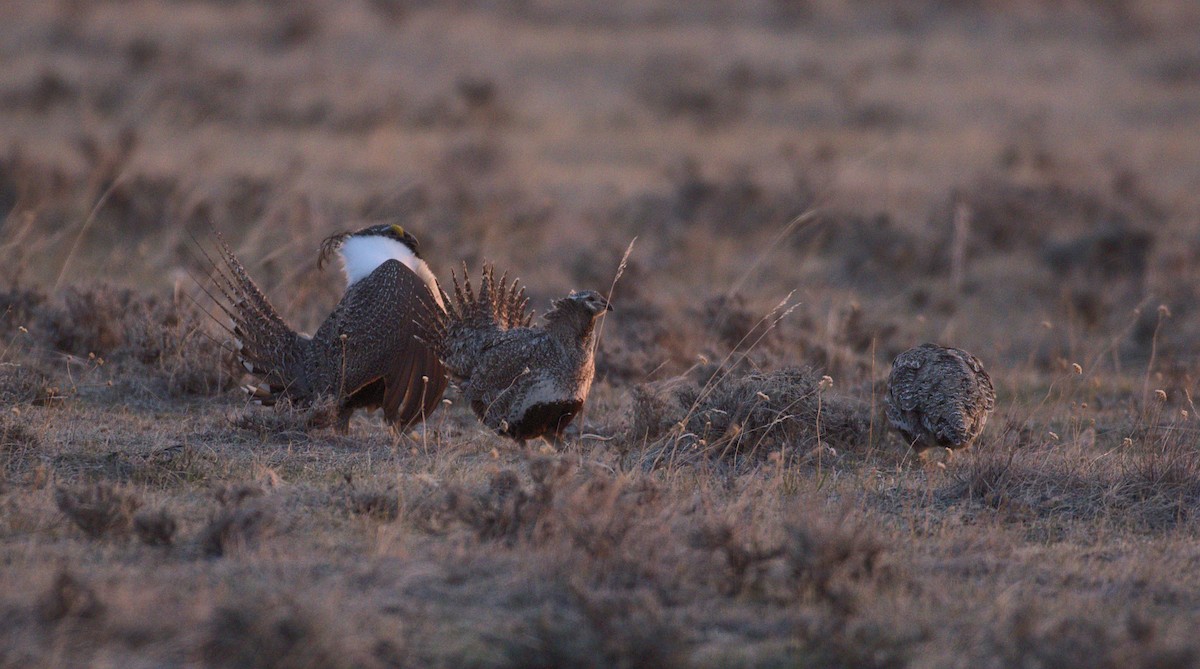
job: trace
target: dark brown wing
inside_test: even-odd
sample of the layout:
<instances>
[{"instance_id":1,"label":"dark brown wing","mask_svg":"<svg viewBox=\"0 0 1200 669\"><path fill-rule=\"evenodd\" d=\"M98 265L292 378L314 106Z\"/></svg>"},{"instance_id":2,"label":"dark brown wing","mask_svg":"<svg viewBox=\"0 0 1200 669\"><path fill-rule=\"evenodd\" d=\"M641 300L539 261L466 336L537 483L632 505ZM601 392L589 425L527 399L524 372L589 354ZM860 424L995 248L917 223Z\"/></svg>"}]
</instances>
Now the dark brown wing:
<instances>
[{"instance_id":1,"label":"dark brown wing","mask_svg":"<svg viewBox=\"0 0 1200 669\"><path fill-rule=\"evenodd\" d=\"M418 341L419 350L415 350L405 367L396 371L386 385L383 404L385 420L401 429L424 420L436 410L448 383L446 372L436 354L425 344Z\"/></svg>"},{"instance_id":2,"label":"dark brown wing","mask_svg":"<svg viewBox=\"0 0 1200 669\"><path fill-rule=\"evenodd\" d=\"M342 300L313 337L315 377L322 379L322 386L345 400L346 406L375 406L379 393L377 382L383 382L382 406L386 420L401 429L424 419L438 406L447 383L445 370L429 346L415 337L420 331L419 324L428 320L432 311L439 308L429 288L415 273L397 260L389 260L349 288ZM361 391L364 397L354 397Z\"/></svg>"}]
</instances>

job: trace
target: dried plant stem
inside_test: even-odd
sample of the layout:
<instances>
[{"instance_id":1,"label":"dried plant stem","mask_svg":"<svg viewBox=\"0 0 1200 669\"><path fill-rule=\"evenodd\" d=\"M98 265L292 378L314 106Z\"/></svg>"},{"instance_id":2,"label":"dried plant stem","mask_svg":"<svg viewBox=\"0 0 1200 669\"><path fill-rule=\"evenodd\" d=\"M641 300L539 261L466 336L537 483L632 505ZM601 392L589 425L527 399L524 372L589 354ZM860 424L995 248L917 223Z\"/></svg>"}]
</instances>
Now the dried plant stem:
<instances>
[{"instance_id":1,"label":"dried plant stem","mask_svg":"<svg viewBox=\"0 0 1200 669\"><path fill-rule=\"evenodd\" d=\"M84 221L69 250L54 284L54 290L57 291L60 287L67 271L87 231L95 220L98 213L124 178L125 173L123 169L99 198Z\"/></svg>"}]
</instances>

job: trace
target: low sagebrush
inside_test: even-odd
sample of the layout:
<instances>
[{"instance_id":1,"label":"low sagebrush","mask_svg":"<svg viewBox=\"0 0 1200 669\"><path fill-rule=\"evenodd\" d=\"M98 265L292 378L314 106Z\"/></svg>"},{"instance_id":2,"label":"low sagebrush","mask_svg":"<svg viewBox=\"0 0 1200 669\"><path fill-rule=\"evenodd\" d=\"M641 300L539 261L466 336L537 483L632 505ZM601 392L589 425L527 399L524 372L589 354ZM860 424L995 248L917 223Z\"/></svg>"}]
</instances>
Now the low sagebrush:
<instances>
[{"instance_id":1,"label":"low sagebrush","mask_svg":"<svg viewBox=\"0 0 1200 669\"><path fill-rule=\"evenodd\" d=\"M135 495L120 490L106 483L98 483L93 485L75 488L59 487L55 493L55 500L59 509L93 540L109 534L122 535L128 533L131 526L133 513L142 505Z\"/></svg>"},{"instance_id":2,"label":"low sagebrush","mask_svg":"<svg viewBox=\"0 0 1200 669\"><path fill-rule=\"evenodd\" d=\"M86 583L64 568L55 577L52 583L39 599L36 606L37 615L43 622L54 623L69 618L86 620L97 618L104 613L105 607L93 589Z\"/></svg>"},{"instance_id":3,"label":"low sagebrush","mask_svg":"<svg viewBox=\"0 0 1200 669\"><path fill-rule=\"evenodd\" d=\"M26 403L38 405L50 404L61 398L61 393L46 374L34 367L3 362L0 366L0 407Z\"/></svg>"},{"instance_id":4,"label":"low sagebrush","mask_svg":"<svg viewBox=\"0 0 1200 669\"><path fill-rule=\"evenodd\" d=\"M987 640L990 653L1002 661L1004 666L1021 667L1056 667L1064 669L1123 669L1129 667L1180 667L1195 666L1200 657L1196 650L1164 634L1154 621L1135 615L1116 621L1085 616L1067 616L1055 615L1030 607L1023 607L1014 612L1005 623L997 627Z\"/></svg>"},{"instance_id":5,"label":"low sagebrush","mask_svg":"<svg viewBox=\"0 0 1200 669\"><path fill-rule=\"evenodd\" d=\"M338 642L339 637L330 630L329 622L314 611L286 598L270 595L239 598L216 607L204 629L199 651L205 666L245 669L308 669L356 666Z\"/></svg>"},{"instance_id":6,"label":"low sagebrush","mask_svg":"<svg viewBox=\"0 0 1200 669\"><path fill-rule=\"evenodd\" d=\"M302 438L311 430L332 426L336 411L336 402L330 397L310 404L301 405L282 399L269 408L250 406L232 417L231 422L235 427L252 432L261 438Z\"/></svg>"},{"instance_id":7,"label":"low sagebrush","mask_svg":"<svg viewBox=\"0 0 1200 669\"><path fill-rule=\"evenodd\" d=\"M222 509L202 528L197 538L197 542L202 552L208 557L222 557L233 551L243 549L270 532L274 524L275 518L272 507L257 500L248 503L229 506Z\"/></svg>"},{"instance_id":8,"label":"low sagebrush","mask_svg":"<svg viewBox=\"0 0 1200 669\"><path fill-rule=\"evenodd\" d=\"M606 667L665 668L691 666L687 661L682 631L669 617L661 604L649 588L626 591L594 591L579 587L569 587L562 593L563 605L552 614L541 613L519 624L518 633L505 640L504 653L511 667L559 667L602 668Z\"/></svg>"},{"instance_id":9,"label":"low sagebrush","mask_svg":"<svg viewBox=\"0 0 1200 669\"><path fill-rule=\"evenodd\" d=\"M860 449L869 442L871 419L869 407L860 401L838 395L829 390L829 382L808 369L792 367L765 373L754 373L739 377L716 377L703 385L686 383L668 391L645 387L635 394L633 428L637 439L668 431L669 447L684 446L713 457L764 456L783 449L806 454L818 446L849 450Z\"/></svg>"},{"instance_id":10,"label":"low sagebrush","mask_svg":"<svg viewBox=\"0 0 1200 669\"><path fill-rule=\"evenodd\" d=\"M389 490L354 490L349 493L347 499L347 507L351 514L388 522L395 520L399 514L399 500L395 491Z\"/></svg>"},{"instance_id":11,"label":"low sagebrush","mask_svg":"<svg viewBox=\"0 0 1200 669\"><path fill-rule=\"evenodd\" d=\"M143 543L153 546L169 546L172 542L177 528L177 524L174 516L164 509L148 510L137 513L133 518L133 528L136 535Z\"/></svg>"}]
</instances>

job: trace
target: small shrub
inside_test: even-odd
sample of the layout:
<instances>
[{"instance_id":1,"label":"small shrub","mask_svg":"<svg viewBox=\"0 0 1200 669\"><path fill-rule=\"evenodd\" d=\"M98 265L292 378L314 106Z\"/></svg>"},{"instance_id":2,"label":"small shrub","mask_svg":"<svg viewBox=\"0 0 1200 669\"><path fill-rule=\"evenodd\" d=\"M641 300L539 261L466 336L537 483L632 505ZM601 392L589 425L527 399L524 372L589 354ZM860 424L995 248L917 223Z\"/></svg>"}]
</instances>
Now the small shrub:
<instances>
[{"instance_id":1,"label":"small shrub","mask_svg":"<svg viewBox=\"0 0 1200 669\"><path fill-rule=\"evenodd\" d=\"M254 598L248 597L216 607L204 628L199 655L205 666L244 669L308 669L348 667L353 665L352 660L338 643L339 638L330 628L330 622L316 615L312 609L307 609L292 601L270 595Z\"/></svg>"},{"instance_id":2,"label":"small shrub","mask_svg":"<svg viewBox=\"0 0 1200 669\"><path fill-rule=\"evenodd\" d=\"M954 210L962 204L970 213L970 243L967 250L971 257L990 251L1039 250L1050 241L1051 234L1061 231L1083 233L1098 226L1153 228L1161 223L1163 215L1160 207L1140 194L1119 188L1109 192L1073 188L1060 183L1025 184L1002 178L985 178L970 186L953 192L933 215L934 227L942 231L944 238L935 247L945 249L952 248L948 241L952 234ZM1133 241L1133 247L1143 246L1144 241Z\"/></svg>"},{"instance_id":3,"label":"small shrub","mask_svg":"<svg viewBox=\"0 0 1200 669\"><path fill-rule=\"evenodd\" d=\"M940 266L934 264L929 241L901 226L887 213L864 214L851 211L821 209L814 213L809 224L792 237L791 244L798 249L812 249L834 260L841 269L840 279L853 285L876 285L880 282L889 282L900 276L919 277Z\"/></svg>"},{"instance_id":4,"label":"small shrub","mask_svg":"<svg viewBox=\"0 0 1200 669\"><path fill-rule=\"evenodd\" d=\"M232 417L231 422L237 428L249 431L261 438L303 438L310 430L326 428L333 425L336 414L336 403L332 398L326 397L310 404L294 403L283 397L271 407L249 406Z\"/></svg>"},{"instance_id":5,"label":"small shrub","mask_svg":"<svg viewBox=\"0 0 1200 669\"><path fill-rule=\"evenodd\" d=\"M1151 232L1129 228L1123 225L1111 224L1065 240L1047 243L1042 252L1043 259L1050 269L1061 279L1074 275L1090 281L1106 281L1121 277L1130 277L1138 281L1142 280L1148 267L1150 254L1156 238Z\"/></svg>"},{"instance_id":6,"label":"small shrub","mask_svg":"<svg viewBox=\"0 0 1200 669\"><path fill-rule=\"evenodd\" d=\"M788 368L777 371L714 379L703 385L685 384L673 392L673 404L668 412L661 412L662 399L652 400L648 392L635 407L634 429L645 429L647 434L666 425L682 424L682 432L675 430L664 446L671 448L686 447L714 457L764 456L781 449L807 453L817 446L851 450L860 448L867 443L870 429L870 410L864 403L832 393L812 371L804 368Z\"/></svg>"},{"instance_id":7,"label":"small shrub","mask_svg":"<svg viewBox=\"0 0 1200 669\"><path fill-rule=\"evenodd\" d=\"M1027 607L1017 611L991 634L987 642L993 654L1009 667L1055 667L1065 669L1111 669L1195 666L1200 659L1195 649L1186 647L1160 633L1155 622L1132 614L1123 621L1099 620L1084 616L1055 616Z\"/></svg>"},{"instance_id":8,"label":"small shrub","mask_svg":"<svg viewBox=\"0 0 1200 669\"><path fill-rule=\"evenodd\" d=\"M36 605L36 613L39 619L47 623L55 623L68 619L90 620L100 617L105 612L105 607L91 587L86 583L80 580L64 568L58 573L50 586L41 596Z\"/></svg>"},{"instance_id":9,"label":"small shrub","mask_svg":"<svg viewBox=\"0 0 1200 669\"><path fill-rule=\"evenodd\" d=\"M91 538L97 539L109 534L121 535L129 533L133 514L140 507L140 501L134 495L119 490L108 484L98 483L93 485L76 488L58 487L55 493L55 500L58 508Z\"/></svg>"},{"instance_id":10,"label":"small shrub","mask_svg":"<svg viewBox=\"0 0 1200 669\"><path fill-rule=\"evenodd\" d=\"M714 333L724 348L733 351L743 351L767 342L768 338L777 337L779 330L772 328L774 320L748 308L743 297L739 294L729 295L720 295L706 300L701 308L701 319L708 331Z\"/></svg>"},{"instance_id":11,"label":"small shrub","mask_svg":"<svg viewBox=\"0 0 1200 669\"><path fill-rule=\"evenodd\" d=\"M630 429L632 441L645 442L657 440L678 424L680 417L678 404L669 386L663 382L637 385L631 391L633 403Z\"/></svg>"},{"instance_id":12,"label":"small shrub","mask_svg":"<svg viewBox=\"0 0 1200 669\"><path fill-rule=\"evenodd\" d=\"M236 507L247 501L265 496L266 492L262 485L252 482L240 482L221 486L214 491L214 497L222 507Z\"/></svg>"},{"instance_id":13,"label":"small shrub","mask_svg":"<svg viewBox=\"0 0 1200 669\"><path fill-rule=\"evenodd\" d=\"M727 595L736 595L750 587L752 569L769 561L783 556L785 552L782 546L774 546L764 547L745 540L741 537L736 525L728 522L703 524L689 536L689 544L692 548L709 551L719 552L723 557L728 573L726 577L720 580L719 589Z\"/></svg>"},{"instance_id":14,"label":"small shrub","mask_svg":"<svg viewBox=\"0 0 1200 669\"><path fill-rule=\"evenodd\" d=\"M27 327L31 325L34 319L46 301L46 295L39 291L13 287L6 290L0 291L0 325L6 333L18 327Z\"/></svg>"},{"instance_id":15,"label":"small shrub","mask_svg":"<svg viewBox=\"0 0 1200 669\"><path fill-rule=\"evenodd\" d=\"M132 363L139 376L162 383L170 395L210 395L223 392L233 386L237 378L229 372L224 348L209 332L211 318L194 304L179 298L168 300L143 296L133 291L101 285L94 287L70 287L61 292L57 299L37 308L35 323L31 328L38 337L44 337L58 350L81 356L97 355L113 362Z\"/></svg>"},{"instance_id":16,"label":"small shrub","mask_svg":"<svg viewBox=\"0 0 1200 669\"><path fill-rule=\"evenodd\" d=\"M61 399L62 395L57 387L53 385L48 376L39 370L27 365L0 363L0 406L6 407L17 404L47 405Z\"/></svg>"},{"instance_id":17,"label":"small shrub","mask_svg":"<svg viewBox=\"0 0 1200 669\"><path fill-rule=\"evenodd\" d=\"M647 590L597 592L573 586L565 598L569 603L552 615L542 614L524 622L517 633L506 641L505 653L510 666L536 668L569 667L592 668L612 667L637 668L667 668L688 666L681 630L671 622L652 593Z\"/></svg>"},{"instance_id":18,"label":"small shrub","mask_svg":"<svg viewBox=\"0 0 1200 669\"><path fill-rule=\"evenodd\" d=\"M869 600L875 587L888 579L888 570L884 568L884 544L869 533L852 525L827 523L806 518L795 518L788 524L784 550L785 559L795 583L801 593L828 604L836 610L845 613L854 612L862 603L864 593Z\"/></svg>"},{"instance_id":19,"label":"small shrub","mask_svg":"<svg viewBox=\"0 0 1200 669\"><path fill-rule=\"evenodd\" d=\"M57 350L85 357L92 352L98 355L108 355L124 343L124 330L121 319L133 307L136 297L133 291L102 286L94 288L69 287L61 293L56 303L41 311L37 327Z\"/></svg>"},{"instance_id":20,"label":"small shrub","mask_svg":"<svg viewBox=\"0 0 1200 669\"><path fill-rule=\"evenodd\" d=\"M643 67L635 84L634 89L639 101L655 113L667 119L685 118L708 125L736 120L743 110L743 100L741 96L724 85L717 74L695 61L659 55L648 60Z\"/></svg>"},{"instance_id":21,"label":"small shrub","mask_svg":"<svg viewBox=\"0 0 1200 669\"><path fill-rule=\"evenodd\" d=\"M211 557L223 557L232 551L243 550L269 533L273 527L275 518L272 508L260 502L253 502L222 508L199 533L196 541L204 555Z\"/></svg>"},{"instance_id":22,"label":"small shrub","mask_svg":"<svg viewBox=\"0 0 1200 669\"><path fill-rule=\"evenodd\" d=\"M211 317L193 303L180 299L168 301L146 298L124 318L123 344L118 354L133 358L151 371L153 376L161 380L171 395L209 395L218 394L232 388L238 377L229 371L227 361L229 355L219 340L209 333Z\"/></svg>"},{"instance_id":23,"label":"small shrub","mask_svg":"<svg viewBox=\"0 0 1200 669\"><path fill-rule=\"evenodd\" d=\"M440 505L433 514L442 516L442 522L453 520L472 528L480 540L499 540L512 545L521 540L533 539L535 531L550 509L564 482L574 472L574 468L563 458L550 457L533 459L529 465L532 486L522 486L519 473L508 468L492 474L487 489L480 491L470 491L460 487L451 487L443 490Z\"/></svg>"},{"instance_id":24,"label":"small shrub","mask_svg":"<svg viewBox=\"0 0 1200 669\"><path fill-rule=\"evenodd\" d=\"M168 546L172 544L177 528L176 519L165 509L153 510L155 511L145 510L138 513L133 517L133 528L136 535L144 544L152 546Z\"/></svg>"},{"instance_id":25,"label":"small shrub","mask_svg":"<svg viewBox=\"0 0 1200 669\"><path fill-rule=\"evenodd\" d=\"M386 522L394 521L399 516L399 501L395 491L366 490L362 491L354 490L348 495L347 504L350 514L364 516Z\"/></svg>"}]
</instances>

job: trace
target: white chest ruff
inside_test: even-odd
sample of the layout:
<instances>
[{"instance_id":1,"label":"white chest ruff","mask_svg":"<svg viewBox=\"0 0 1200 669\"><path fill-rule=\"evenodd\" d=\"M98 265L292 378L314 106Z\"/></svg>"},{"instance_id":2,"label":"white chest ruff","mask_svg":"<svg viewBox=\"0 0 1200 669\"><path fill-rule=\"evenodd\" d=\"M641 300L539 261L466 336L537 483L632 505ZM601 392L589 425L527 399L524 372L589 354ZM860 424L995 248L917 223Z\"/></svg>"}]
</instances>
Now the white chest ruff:
<instances>
[{"instance_id":1,"label":"white chest ruff","mask_svg":"<svg viewBox=\"0 0 1200 669\"><path fill-rule=\"evenodd\" d=\"M414 272L429 288L439 306L445 308L437 281L425 262L414 254L412 250L399 241L379 236L351 237L343 242L339 250L348 287L369 275L384 262L393 259L397 260Z\"/></svg>"}]
</instances>

